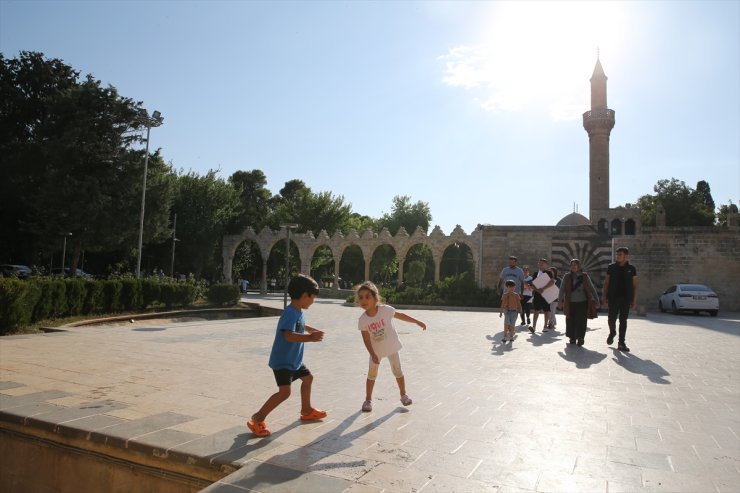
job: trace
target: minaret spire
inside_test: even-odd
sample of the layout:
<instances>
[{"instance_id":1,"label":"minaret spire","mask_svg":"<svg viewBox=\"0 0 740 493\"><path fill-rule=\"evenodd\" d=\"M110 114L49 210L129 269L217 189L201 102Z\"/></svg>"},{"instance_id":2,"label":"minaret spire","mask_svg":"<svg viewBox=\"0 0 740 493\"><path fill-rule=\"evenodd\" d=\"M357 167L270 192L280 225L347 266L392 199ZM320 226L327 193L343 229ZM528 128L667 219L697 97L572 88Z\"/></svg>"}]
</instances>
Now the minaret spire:
<instances>
[{"instance_id":1,"label":"minaret spire","mask_svg":"<svg viewBox=\"0 0 740 493\"><path fill-rule=\"evenodd\" d=\"M609 143L610 133L615 124L615 112L607 107L607 79L599 58L599 50L597 47L597 59L591 79L591 110L583 113L583 125L589 136L590 195L589 200L590 218L593 223L597 218L596 210L604 210L609 208Z\"/></svg>"}]
</instances>

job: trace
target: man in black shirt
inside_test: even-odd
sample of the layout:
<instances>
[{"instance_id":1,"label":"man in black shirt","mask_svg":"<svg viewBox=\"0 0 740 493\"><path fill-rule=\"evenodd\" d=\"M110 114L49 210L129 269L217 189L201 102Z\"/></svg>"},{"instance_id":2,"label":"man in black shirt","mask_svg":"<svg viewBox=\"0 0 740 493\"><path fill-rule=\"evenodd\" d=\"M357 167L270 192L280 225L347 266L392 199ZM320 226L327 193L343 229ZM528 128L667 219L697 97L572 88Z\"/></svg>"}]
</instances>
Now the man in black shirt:
<instances>
[{"instance_id":1,"label":"man in black shirt","mask_svg":"<svg viewBox=\"0 0 740 493\"><path fill-rule=\"evenodd\" d=\"M625 247L621 247L616 250L616 261L608 266L606 277L603 288L603 298L608 304L608 317L609 335L606 343L612 345L616 332L616 320L619 319L619 331L618 350L626 352L630 351L625 342L627 324L627 320L630 308L636 308L637 288L638 284L636 268L629 263L629 250Z\"/></svg>"}]
</instances>

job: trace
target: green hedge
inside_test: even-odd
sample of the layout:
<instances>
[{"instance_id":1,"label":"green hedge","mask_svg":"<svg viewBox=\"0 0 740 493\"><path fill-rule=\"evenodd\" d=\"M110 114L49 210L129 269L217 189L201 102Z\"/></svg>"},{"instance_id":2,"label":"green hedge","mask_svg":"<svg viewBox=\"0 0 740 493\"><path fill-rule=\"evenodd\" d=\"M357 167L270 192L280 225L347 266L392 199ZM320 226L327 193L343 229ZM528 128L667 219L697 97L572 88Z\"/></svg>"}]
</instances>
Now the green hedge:
<instances>
[{"instance_id":1,"label":"green hedge","mask_svg":"<svg viewBox=\"0 0 740 493\"><path fill-rule=\"evenodd\" d=\"M391 304L442 306L493 307L498 307L500 303L500 297L494 289L478 287L472 275L468 273L464 273L457 276L448 277L435 284L424 287L418 287L403 285L396 288L380 287L380 293L385 302ZM346 300L354 303L354 295L350 295Z\"/></svg>"},{"instance_id":2,"label":"green hedge","mask_svg":"<svg viewBox=\"0 0 740 493\"><path fill-rule=\"evenodd\" d=\"M168 307L192 305L203 291L203 284L195 281L179 282L164 282L154 279L136 279L130 278L95 281L79 279L62 279L40 278L25 280L10 278L0 278L0 335L21 327L41 320L66 316L141 310L152 305L162 304ZM221 289L216 285L216 291L230 288L238 294L238 287L230 285ZM225 304L229 298L219 297L219 304Z\"/></svg>"},{"instance_id":3,"label":"green hedge","mask_svg":"<svg viewBox=\"0 0 740 493\"><path fill-rule=\"evenodd\" d=\"M207 293L207 298L210 303L218 305L234 305L238 303L241 295L238 286L231 284L217 284L210 287Z\"/></svg>"}]
</instances>

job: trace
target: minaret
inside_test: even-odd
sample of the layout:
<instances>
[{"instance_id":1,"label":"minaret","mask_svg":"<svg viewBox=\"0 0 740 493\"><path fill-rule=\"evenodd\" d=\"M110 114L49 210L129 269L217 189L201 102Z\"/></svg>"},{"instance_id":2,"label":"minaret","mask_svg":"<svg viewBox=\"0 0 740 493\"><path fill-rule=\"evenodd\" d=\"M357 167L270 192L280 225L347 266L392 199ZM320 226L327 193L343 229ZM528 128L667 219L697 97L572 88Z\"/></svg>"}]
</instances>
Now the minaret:
<instances>
[{"instance_id":1,"label":"minaret","mask_svg":"<svg viewBox=\"0 0 740 493\"><path fill-rule=\"evenodd\" d=\"M597 61L590 81L591 85L591 110L583 113L583 125L589 136L590 187L589 206L590 219L592 224L598 219L594 212L596 210L604 210L609 208L609 143L610 133L615 124L615 112L607 107L607 79L597 55Z\"/></svg>"}]
</instances>

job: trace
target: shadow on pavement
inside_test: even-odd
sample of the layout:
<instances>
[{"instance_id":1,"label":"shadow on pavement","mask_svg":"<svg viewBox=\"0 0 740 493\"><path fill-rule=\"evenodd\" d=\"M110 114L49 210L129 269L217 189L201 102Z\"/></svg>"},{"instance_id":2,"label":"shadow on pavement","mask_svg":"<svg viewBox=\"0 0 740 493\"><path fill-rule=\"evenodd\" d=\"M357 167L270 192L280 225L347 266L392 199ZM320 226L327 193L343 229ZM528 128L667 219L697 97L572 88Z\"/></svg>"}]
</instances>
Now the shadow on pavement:
<instances>
[{"instance_id":1,"label":"shadow on pavement","mask_svg":"<svg viewBox=\"0 0 740 493\"><path fill-rule=\"evenodd\" d=\"M672 384L663 377L671 375L662 366L650 360L644 360L636 356L632 353L625 353L615 348L612 348L614 355L613 361L628 371L633 373L645 375L652 382L662 384Z\"/></svg>"},{"instance_id":2,"label":"shadow on pavement","mask_svg":"<svg viewBox=\"0 0 740 493\"><path fill-rule=\"evenodd\" d=\"M341 421L338 426L328 431L309 444L289 452L271 457L268 462L263 462L258 465L245 477L238 477L237 484L239 488L245 488L249 491L262 491L266 488L295 480L307 473L327 469L353 467L362 467L368 464L365 460L360 460L340 462L317 462L330 455L337 455L344 449L351 447L353 440L372 430L398 413L407 411L398 408L371 422L364 425L351 433L343 434L346 429L354 423L357 418L365 413L358 411ZM327 439L333 441L332 452L324 452L314 446ZM262 439L253 445L256 449L273 443L271 439ZM292 428L306 423L299 423L273 434L270 438L278 436ZM240 435L235 440L233 447L244 446ZM252 437L251 433L246 435Z\"/></svg>"},{"instance_id":3,"label":"shadow on pavement","mask_svg":"<svg viewBox=\"0 0 740 493\"><path fill-rule=\"evenodd\" d=\"M607 356L606 354L591 350L584 347L571 344L567 344L564 350L557 352L559 356L569 362L575 363L577 369L586 369L595 364L602 362Z\"/></svg>"}]
</instances>

